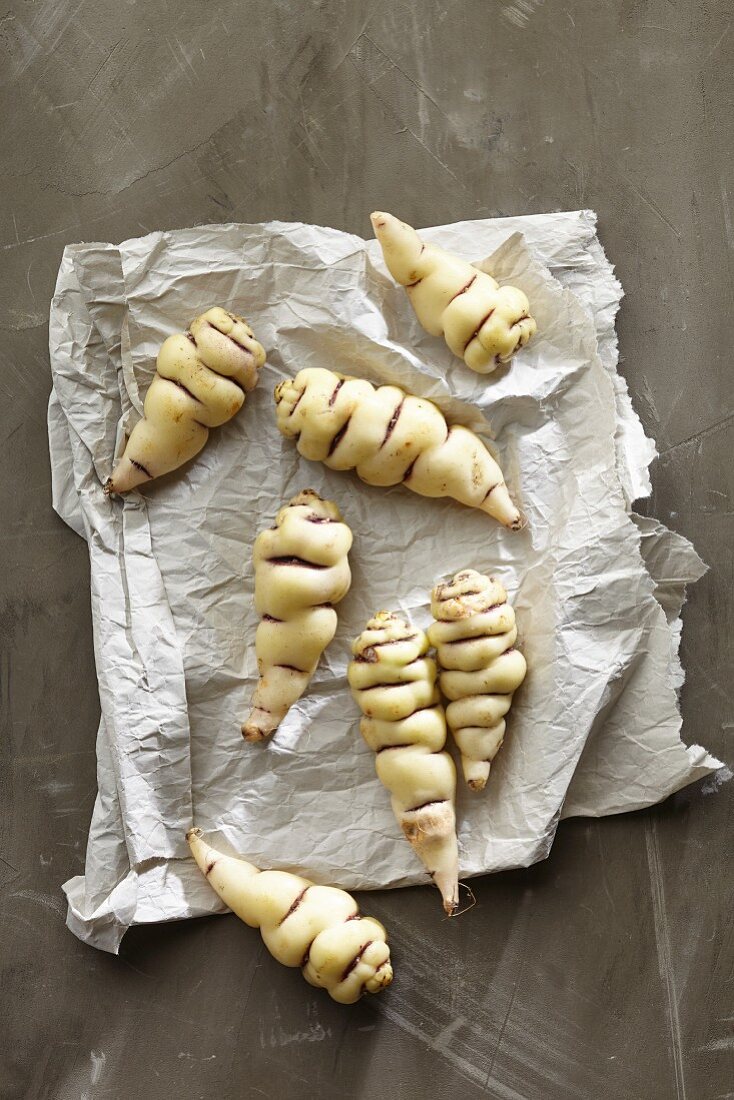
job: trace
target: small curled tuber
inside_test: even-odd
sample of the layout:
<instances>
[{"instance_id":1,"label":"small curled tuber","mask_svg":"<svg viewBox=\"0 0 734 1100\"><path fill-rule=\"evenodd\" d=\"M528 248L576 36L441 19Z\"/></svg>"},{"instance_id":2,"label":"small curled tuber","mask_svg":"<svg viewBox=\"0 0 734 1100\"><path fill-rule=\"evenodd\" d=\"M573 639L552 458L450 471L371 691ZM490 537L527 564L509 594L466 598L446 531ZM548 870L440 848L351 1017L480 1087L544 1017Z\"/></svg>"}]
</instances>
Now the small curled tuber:
<instances>
[{"instance_id":1,"label":"small curled tuber","mask_svg":"<svg viewBox=\"0 0 734 1100\"><path fill-rule=\"evenodd\" d=\"M385 928L377 919L362 916L354 899L342 889L316 885L301 877L287 872L261 870L246 861L218 852L204 841L201 829L194 827L185 834L193 857L212 888L235 915L252 927L259 927L265 945L276 960L289 967L300 967L304 977L311 985L326 989L335 1002L354 1004L364 992L377 993L392 981L393 973Z\"/></svg>"},{"instance_id":2,"label":"small curled tuber","mask_svg":"<svg viewBox=\"0 0 734 1100\"><path fill-rule=\"evenodd\" d=\"M522 291L512 286L500 286L492 277L461 258L422 241L415 229L386 212L375 212L370 217L389 272L406 290L419 322L433 336L443 336L451 351L465 362L470 369L482 374L490 373L501 363L506 363L536 332L536 323L529 313L528 299Z\"/></svg>"},{"instance_id":3,"label":"small curled tuber","mask_svg":"<svg viewBox=\"0 0 734 1100\"><path fill-rule=\"evenodd\" d=\"M123 455L105 486L105 493L124 493L152 479L175 470L200 452L208 438L210 428L222 425L236 414L245 402L246 394L254 388L265 359L265 351L244 319L214 306L192 322L188 332L171 335L163 344L157 357L156 373L146 394L143 417L132 430Z\"/></svg>"},{"instance_id":4,"label":"small curled tuber","mask_svg":"<svg viewBox=\"0 0 734 1100\"><path fill-rule=\"evenodd\" d=\"M446 718L460 752L465 780L472 790L484 790L490 771L490 766L503 742L506 727L505 716L510 708L514 692L524 680L527 665L523 656L515 647L517 636L514 610L507 600L506 591L499 581L470 569L459 571L449 582L436 585L431 594L431 608L435 621L428 630L429 641L436 648L440 674L440 688L449 702Z\"/></svg>"}]
</instances>

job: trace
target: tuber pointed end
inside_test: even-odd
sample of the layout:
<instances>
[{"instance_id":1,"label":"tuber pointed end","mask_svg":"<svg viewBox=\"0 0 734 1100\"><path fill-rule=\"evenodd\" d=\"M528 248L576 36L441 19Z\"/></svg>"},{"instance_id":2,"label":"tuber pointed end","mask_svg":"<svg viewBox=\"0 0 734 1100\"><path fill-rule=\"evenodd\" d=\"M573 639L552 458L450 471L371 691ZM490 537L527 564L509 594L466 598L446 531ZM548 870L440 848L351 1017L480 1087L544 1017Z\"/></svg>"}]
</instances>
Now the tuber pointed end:
<instances>
[{"instance_id":1,"label":"tuber pointed end","mask_svg":"<svg viewBox=\"0 0 734 1100\"><path fill-rule=\"evenodd\" d=\"M455 897L443 898L443 905L444 911L448 917L452 917L455 913L458 907L458 895Z\"/></svg>"},{"instance_id":2,"label":"tuber pointed end","mask_svg":"<svg viewBox=\"0 0 734 1100\"><path fill-rule=\"evenodd\" d=\"M112 477L109 477L105 482L103 486L103 491L105 496L109 497L114 494L113 481Z\"/></svg>"},{"instance_id":3,"label":"tuber pointed end","mask_svg":"<svg viewBox=\"0 0 734 1100\"><path fill-rule=\"evenodd\" d=\"M472 760L468 758L462 757L462 767L465 779L468 786L472 791L477 792L484 790L490 774L490 762L485 760L481 761Z\"/></svg>"},{"instance_id":4,"label":"tuber pointed end","mask_svg":"<svg viewBox=\"0 0 734 1100\"><path fill-rule=\"evenodd\" d=\"M387 961L378 968L373 976L365 982L364 990L372 995L378 993L392 983L394 974L391 962Z\"/></svg>"},{"instance_id":5,"label":"tuber pointed end","mask_svg":"<svg viewBox=\"0 0 734 1100\"><path fill-rule=\"evenodd\" d=\"M212 848L203 838L203 831L199 828L194 826L187 831L186 838L192 855L199 869L208 880L211 873L221 858L221 854Z\"/></svg>"},{"instance_id":6,"label":"tuber pointed end","mask_svg":"<svg viewBox=\"0 0 734 1100\"><path fill-rule=\"evenodd\" d=\"M406 234L416 233L413 229L391 214L383 211L376 211L369 216L376 236L383 248L391 248L401 243Z\"/></svg>"},{"instance_id":7,"label":"tuber pointed end","mask_svg":"<svg viewBox=\"0 0 734 1100\"><path fill-rule=\"evenodd\" d=\"M266 739L268 735L254 725L245 724L241 728L242 738L249 743L255 743L260 742Z\"/></svg>"},{"instance_id":8,"label":"tuber pointed end","mask_svg":"<svg viewBox=\"0 0 734 1100\"><path fill-rule=\"evenodd\" d=\"M501 523L510 531L521 531L527 524L527 520L513 502L506 485L502 480L491 489L479 507L485 512Z\"/></svg>"},{"instance_id":9,"label":"tuber pointed end","mask_svg":"<svg viewBox=\"0 0 734 1100\"><path fill-rule=\"evenodd\" d=\"M382 250L384 262L393 278L404 287L412 286L426 274L425 267L421 260L425 245L414 228L388 213L378 211L371 215L375 236Z\"/></svg>"},{"instance_id":10,"label":"tuber pointed end","mask_svg":"<svg viewBox=\"0 0 734 1100\"><path fill-rule=\"evenodd\" d=\"M241 731L242 735L245 741L249 743L261 742L269 737L277 727L277 723L274 723L271 714L254 707L246 723L242 724Z\"/></svg>"},{"instance_id":11,"label":"tuber pointed end","mask_svg":"<svg viewBox=\"0 0 734 1100\"><path fill-rule=\"evenodd\" d=\"M266 739L276 730L283 715L277 715L254 704L246 722L241 727L242 737L248 742L258 742Z\"/></svg>"},{"instance_id":12,"label":"tuber pointed end","mask_svg":"<svg viewBox=\"0 0 734 1100\"><path fill-rule=\"evenodd\" d=\"M152 479L153 475L146 467L124 454L114 470L112 475L105 484L105 491L108 495L125 493Z\"/></svg>"},{"instance_id":13,"label":"tuber pointed end","mask_svg":"<svg viewBox=\"0 0 734 1100\"><path fill-rule=\"evenodd\" d=\"M433 876L434 881L440 892L442 897L444 911L448 916L452 916L458 907L458 882L457 875L452 871L436 871Z\"/></svg>"}]
</instances>

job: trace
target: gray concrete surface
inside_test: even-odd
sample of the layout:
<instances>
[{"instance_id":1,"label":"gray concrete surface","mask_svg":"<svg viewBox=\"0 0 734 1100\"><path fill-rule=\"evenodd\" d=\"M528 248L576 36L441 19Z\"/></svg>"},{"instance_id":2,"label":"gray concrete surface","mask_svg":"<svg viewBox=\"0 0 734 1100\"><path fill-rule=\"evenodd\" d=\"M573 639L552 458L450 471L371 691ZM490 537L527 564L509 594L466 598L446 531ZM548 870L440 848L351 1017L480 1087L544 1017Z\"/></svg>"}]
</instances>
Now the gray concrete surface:
<instances>
[{"instance_id":1,"label":"gray concrete surface","mask_svg":"<svg viewBox=\"0 0 734 1100\"><path fill-rule=\"evenodd\" d=\"M624 368L637 407L660 448L649 511L693 539L712 570L694 589L685 612L684 733L731 761L733 334L731 247L733 9L717 0L274 0L147 0L7 0L0 10L3 106L0 314L3 569L1 583L2 833L0 848L2 979L0 1095L9 1100L352 1097L538 1100L724 1100L734 1098L731 886L732 790L688 790L653 811L615 819L566 822L545 865L477 882L477 909L452 924L436 921L435 898L424 890L378 895L369 904L390 925L405 991L343 1010L267 959L258 939L230 917L134 931L116 959L83 946L66 931L60 882L81 871L95 788L94 736L98 719L85 545L51 512L45 417L50 378L46 347L48 306L63 245L79 239L118 240L150 230L218 220L304 219L366 234L371 208L395 209L418 225L471 217L589 206L599 211L601 237L627 292L618 323Z\"/></svg>"}]
</instances>

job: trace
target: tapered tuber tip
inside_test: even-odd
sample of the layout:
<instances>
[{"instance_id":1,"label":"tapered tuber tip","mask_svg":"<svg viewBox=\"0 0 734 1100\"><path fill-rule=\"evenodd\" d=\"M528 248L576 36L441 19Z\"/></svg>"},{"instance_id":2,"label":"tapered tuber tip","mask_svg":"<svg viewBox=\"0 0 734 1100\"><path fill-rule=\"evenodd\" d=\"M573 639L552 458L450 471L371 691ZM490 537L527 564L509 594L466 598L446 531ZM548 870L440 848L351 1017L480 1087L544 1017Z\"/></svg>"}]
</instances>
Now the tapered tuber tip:
<instances>
[{"instance_id":1,"label":"tapered tuber tip","mask_svg":"<svg viewBox=\"0 0 734 1100\"><path fill-rule=\"evenodd\" d=\"M108 494L123 494L152 479L153 474L139 462L129 458L125 453L115 468L112 475L105 484L105 490Z\"/></svg>"},{"instance_id":2,"label":"tapered tuber tip","mask_svg":"<svg viewBox=\"0 0 734 1100\"><path fill-rule=\"evenodd\" d=\"M267 735L255 725L246 724L241 727L241 732L244 740L249 743L255 743L265 740Z\"/></svg>"},{"instance_id":3,"label":"tapered tuber tip","mask_svg":"<svg viewBox=\"0 0 734 1100\"><path fill-rule=\"evenodd\" d=\"M186 838L187 842L191 842L192 838L199 838L203 835L203 831L199 828L193 825L186 833Z\"/></svg>"},{"instance_id":4,"label":"tapered tuber tip","mask_svg":"<svg viewBox=\"0 0 734 1100\"><path fill-rule=\"evenodd\" d=\"M447 916L452 917L455 913L458 907L458 897L443 898L443 907Z\"/></svg>"},{"instance_id":5,"label":"tapered tuber tip","mask_svg":"<svg viewBox=\"0 0 734 1100\"><path fill-rule=\"evenodd\" d=\"M483 791L489 778L491 763L486 760L473 760L467 757L462 757L462 766L465 780L470 790L477 792Z\"/></svg>"},{"instance_id":6,"label":"tapered tuber tip","mask_svg":"<svg viewBox=\"0 0 734 1100\"><path fill-rule=\"evenodd\" d=\"M104 495L110 497L113 493L113 480L110 476L105 482L103 488Z\"/></svg>"},{"instance_id":7,"label":"tapered tuber tip","mask_svg":"<svg viewBox=\"0 0 734 1100\"><path fill-rule=\"evenodd\" d=\"M448 916L452 916L458 906L458 883L456 875L453 871L438 871L433 874L434 882L439 889L443 900L443 906L444 910Z\"/></svg>"},{"instance_id":8,"label":"tapered tuber tip","mask_svg":"<svg viewBox=\"0 0 734 1100\"><path fill-rule=\"evenodd\" d=\"M520 531L526 526L527 520L511 499L506 484L502 481L495 485L489 492L479 507L490 516L498 521L510 531Z\"/></svg>"},{"instance_id":9,"label":"tapered tuber tip","mask_svg":"<svg viewBox=\"0 0 734 1100\"><path fill-rule=\"evenodd\" d=\"M373 977L369 979L365 984L365 990L372 995L378 993L383 989L392 983L394 974L391 962L387 962L378 968Z\"/></svg>"},{"instance_id":10,"label":"tapered tuber tip","mask_svg":"<svg viewBox=\"0 0 734 1100\"><path fill-rule=\"evenodd\" d=\"M264 710L260 707L254 706L246 722L242 725L241 730L244 740L248 742L257 742L267 739L278 727L279 721L270 711Z\"/></svg>"},{"instance_id":11,"label":"tapered tuber tip","mask_svg":"<svg viewBox=\"0 0 734 1100\"><path fill-rule=\"evenodd\" d=\"M242 725L241 730L242 735L245 741L249 743L254 743L266 740L276 727L269 722L270 716L262 712L255 710L250 715L247 722Z\"/></svg>"},{"instance_id":12,"label":"tapered tuber tip","mask_svg":"<svg viewBox=\"0 0 734 1100\"><path fill-rule=\"evenodd\" d=\"M389 212L377 211L371 214L370 218L375 235L383 249L393 250L397 247L404 246L406 234L416 233Z\"/></svg>"}]
</instances>

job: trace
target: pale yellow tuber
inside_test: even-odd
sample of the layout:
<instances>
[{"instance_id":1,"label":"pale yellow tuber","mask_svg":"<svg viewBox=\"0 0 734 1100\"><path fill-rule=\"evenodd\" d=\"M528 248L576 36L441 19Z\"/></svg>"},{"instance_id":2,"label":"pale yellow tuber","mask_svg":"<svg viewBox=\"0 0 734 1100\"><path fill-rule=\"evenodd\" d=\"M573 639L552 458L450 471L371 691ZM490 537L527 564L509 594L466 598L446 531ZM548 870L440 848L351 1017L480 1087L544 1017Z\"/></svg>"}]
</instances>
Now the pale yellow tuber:
<instances>
[{"instance_id":1,"label":"pale yellow tuber","mask_svg":"<svg viewBox=\"0 0 734 1100\"><path fill-rule=\"evenodd\" d=\"M406 290L420 324L433 336L443 336L451 351L463 360L469 368L481 374L490 373L501 363L506 363L518 349L524 346L536 331L536 323L529 313L528 299L522 291L512 286L500 286L491 276L459 257L422 241L415 229L387 213L375 212L370 217L389 272Z\"/></svg>"},{"instance_id":2,"label":"pale yellow tuber","mask_svg":"<svg viewBox=\"0 0 734 1100\"><path fill-rule=\"evenodd\" d=\"M458 903L458 853L455 812L456 771L451 756L445 751L446 723L436 684L436 662L426 656L429 641L424 633L390 612L379 612L352 645L354 657L348 668L348 679L354 697L363 714L359 728L369 747L375 751L377 776L391 794L393 811L405 835L441 892L445 911L452 915Z\"/></svg>"},{"instance_id":3,"label":"pale yellow tuber","mask_svg":"<svg viewBox=\"0 0 734 1100\"><path fill-rule=\"evenodd\" d=\"M396 386L375 386L364 380L344 376L323 368L307 368L276 386L277 423L282 435L296 440L300 454L336 470L354 469L365 483L378 486L404 485L418 494L429 497L449 497L490 514L513 531L521 528L524 520L510 498L501 470L479 437L463 426L448 425L442 413L431 401L407 394Z\"/></svg>"},{"instance_id":4,"label":"pale yellow tuber","mask_svg":"<svg viewBox=\"0 0 734 1100\"><path fill-rule=\"evenodd\" d=\"M348 593L351 580L348 555L352 542L352 534L335 503L324 500L312 489L300 493L278 512L274 527L260 533L254 543L253 556L255 568L255 607L261 618L256 635L256 649L260 678L254 694L251 714L241 730L247 741L260 741L276 729L290 708L304 692L327 645L332 641L337 625L337 614L333 606Z\"/></svg>"},{"instance_id":5,"label":"pale yellow tuber","mask_svg":"<svg viewBox=\"0 0 734 1100\"><path fill-rule=\"evenodd\" d=\"M347 892L336 888L316 885L289 872L261 870L244 860L223 854L208 846L200 829L193 827L186 835L193 857L212 888L233 913L251 927L259 927L266 947L276 960L289 967L300 967L305 978L311 985L326 989L335 1002L354 1004L364 992L377 993L392 981L393 973L385 928L375 918L361 916L356 902Z\"/></svg>"},{"instance_id":6,"label":"pale yellow tuber","mask_svg":"<svg viewBox=\"0 0 734 1100\"><path fill-rule=\"evenodd\" d=\"M511 706L513 694L523 681L526 673L526 661L515 645L517 634L514 610L508 602L505 589L498 580L468 569L456 574L449 582L436 585L431 596L431 609L435 620L428 632L430 643L436 647L442 693L450 701L445 715L460 752L464 776L470 788L480 791L485 787L491 766L505 736L505 717Z\"/></svg>"},{"instance_id":7,"label":"pale yellow tuber","mask_svg":"<svg viewBox=\"0 0 734 1100\"><path fill-rule=\"evenodd\" d=\"M222 425L236 414L245 402L246 394L254 388L265 359L265 351L244 319L214 306L193 321L188 332L172 335L163 344L157 357L156 373L146 394L143 417L132 430L123 455L105 486L106 493L124 493L147 481L173 471L195 456L205 445L211 428Z\"/></svg>"}]
</instances>

